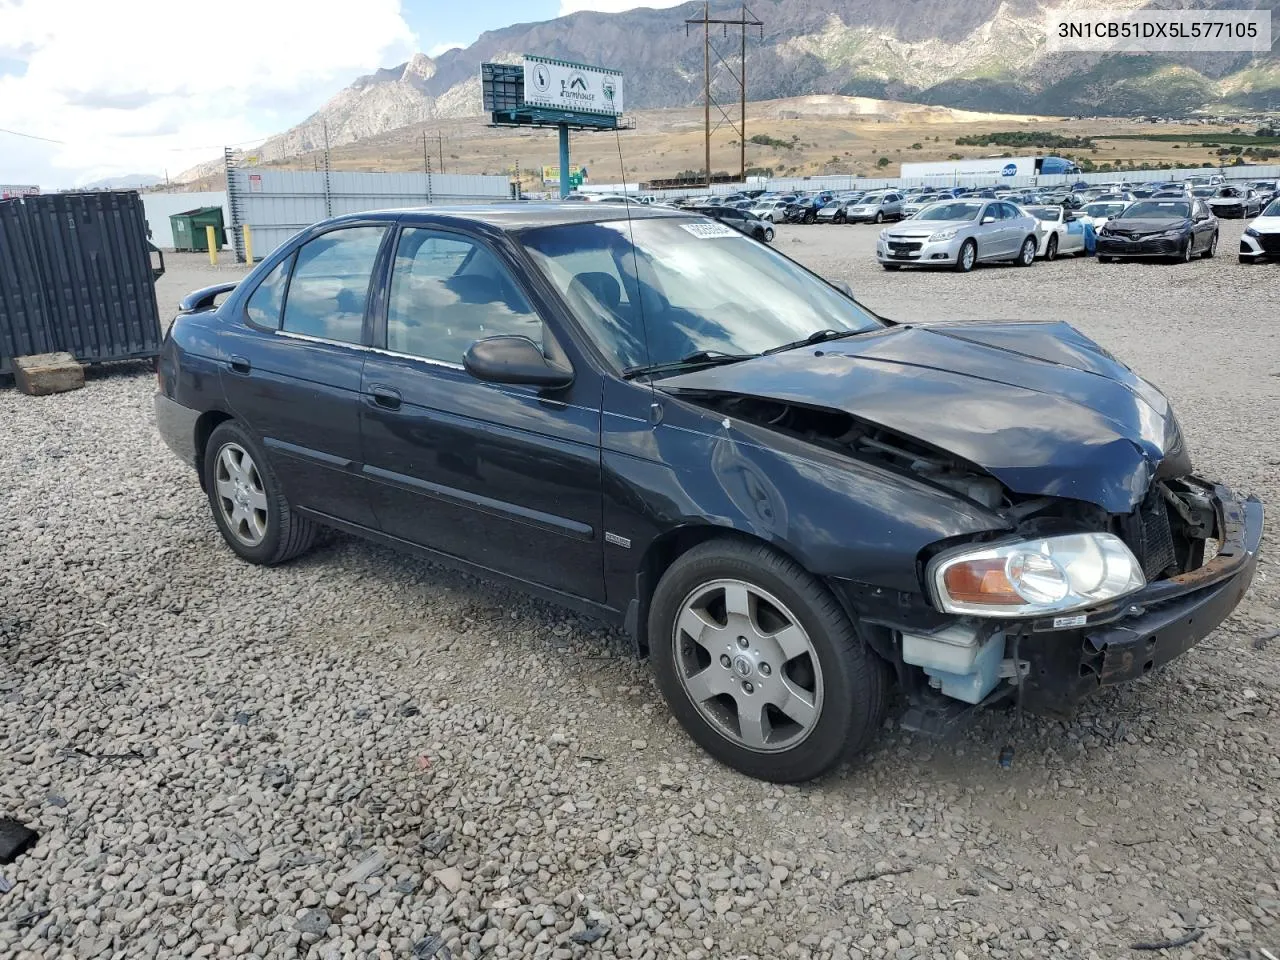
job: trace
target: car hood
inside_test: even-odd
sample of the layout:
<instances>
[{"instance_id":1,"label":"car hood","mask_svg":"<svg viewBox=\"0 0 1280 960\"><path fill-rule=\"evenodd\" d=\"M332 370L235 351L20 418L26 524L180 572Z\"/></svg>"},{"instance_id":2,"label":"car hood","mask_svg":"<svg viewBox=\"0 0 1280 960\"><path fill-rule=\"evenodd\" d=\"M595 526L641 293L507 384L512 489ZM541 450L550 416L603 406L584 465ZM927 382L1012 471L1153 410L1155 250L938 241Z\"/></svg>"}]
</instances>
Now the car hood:
<instances>
[{"instance_id":1,"label":"car hood","mask_svg":"<svg viewBox=\"0 0 1280 960\"><path fill-rule=\"evenodd\" d=\"M1249 227L1261 233L1280 233L1280 216L1268 216L1266 217L1258 217L1250 222Z\"/></svg>"},{"instance_id":2,"label":"car hood","mask_svg":"<svg viewBox=\"0 0 1280 960\"><path fill-rule=\"evenodd\" d=\"M905 435L978 465L1015 493L1069 498L1091 502L1112 513L1128 513L1141 501L1161 467L1180 474L1190 470L1173 413L1164 395L1070 325L1062 322L988 322L894 326L852 337L659 380L656 387L677 394L688 391L753 396L841 411L861 420Z\"/></svg>"},{"instance_id":3,"label":"car hood","mask_svg":"<svg viewBox=\"0 0 1280 960\"><path fill-rule=\"evenodd\" d=\"M1192 222L1184 218L1152 219L1132 219L1120 217L1112 219L1108 224L1108 229L1114 232L1135 235L1145 235L1166 232L1177 229L1188 229Z\"/></svg>"},{"instance_id":4,"label":"car hood","mask_svg":"<svg viewBox=\"0 0 1280 960\"><path fill-rule=\"evenodd\" d=\"M918 220L907 221L887 231L890 236L916 236L922 234L929 234L950 229L958 229L973 226L977 223L973 219L952 221Z\"/></svg>"}]
</instances>

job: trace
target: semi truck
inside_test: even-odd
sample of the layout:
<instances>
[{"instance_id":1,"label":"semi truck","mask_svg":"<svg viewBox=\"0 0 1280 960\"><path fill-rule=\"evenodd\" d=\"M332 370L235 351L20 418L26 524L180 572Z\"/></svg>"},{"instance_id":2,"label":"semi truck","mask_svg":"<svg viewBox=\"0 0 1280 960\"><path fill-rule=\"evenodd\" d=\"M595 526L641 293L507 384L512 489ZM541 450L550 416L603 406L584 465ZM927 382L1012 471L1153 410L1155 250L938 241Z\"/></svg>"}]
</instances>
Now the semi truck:
<instances>
[{"instance_id":1,"label":"semi truck","mask_svg":"<svg viewBox=\"0 0 1280 960\"><path fill-rule=\"evenodd\" d=\"M967 181L988 180L1010 180L1014 178L1030 178L1045 175L1066 175L1078 173L1079 169L1072 161L1063 158L1050 156L1026 156L1022 157L995 157L927 162L905 162L901 164L900 177L925 180L940 185L955 184L962 179Z\"/></svg>"}]
</instances>

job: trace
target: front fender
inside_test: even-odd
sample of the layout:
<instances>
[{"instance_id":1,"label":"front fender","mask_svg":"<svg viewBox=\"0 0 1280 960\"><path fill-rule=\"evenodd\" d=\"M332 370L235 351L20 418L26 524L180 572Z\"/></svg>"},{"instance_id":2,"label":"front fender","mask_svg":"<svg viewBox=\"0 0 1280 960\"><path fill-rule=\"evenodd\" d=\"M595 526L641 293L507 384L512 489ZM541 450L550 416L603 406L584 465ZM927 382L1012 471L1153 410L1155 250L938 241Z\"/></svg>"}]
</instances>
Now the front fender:
<instances>
[{"instance_id":1,"label":"front fender","mask_svg":"<svg viewBox=\"0 0 1280 960\"><path fill-rule=\"evenodd\" d=\"M850 579L897 591L917 593L921 590L916 561L922 550L940 540L1009 528L1000 516L950 491L767 428L718 416L686 403L667 399L665 420L655 426L637 423L635 429L609 432L602 455L607 578L620 590L633 580L651 544L673 530L698 526L724 529L766 542L787 553L815 575Z\"/></svg>"}]
</instances>

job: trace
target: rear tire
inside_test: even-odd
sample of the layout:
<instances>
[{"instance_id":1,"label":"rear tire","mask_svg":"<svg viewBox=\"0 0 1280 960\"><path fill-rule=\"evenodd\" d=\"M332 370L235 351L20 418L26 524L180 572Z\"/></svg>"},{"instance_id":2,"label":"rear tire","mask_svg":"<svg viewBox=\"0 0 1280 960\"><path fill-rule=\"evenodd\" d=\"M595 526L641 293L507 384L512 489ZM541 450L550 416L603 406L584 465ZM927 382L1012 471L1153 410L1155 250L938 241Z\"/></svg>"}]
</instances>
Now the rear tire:
<instances>
[{"instance_id":1,"label":"rear tire","mask_svg":"<svg viewBox=\"0 0 1280 960\"><path fill-rule=\"evenodd\" d=\"M1056 234L1049 238L1046 248L1046 252L1045 257L1046 261L1052 261L1056 259L1058 254L1058 239Z\"/></svg>"},{"instance_id":2,"label":"rear tire","mask_svg":"<svg viewBox=\"0 0 1280 960\"><path fill-rule=\"evenodd\" d=\"M1214 258L1216 254L1216 250L1219 240L1219 236L1216 231L1211 237L1211 242L1201 256L1205 259L1210 259Z\"/></svg>"},{"instance_id":3,"label":"rear tire","mask_svg":"<svg viewBox=\"0 0 1280 960\"><path fill-rule=\"evenodd\" d=\"M764 232L764 240L766 243L770 243L773 241L775 234L773 228L766 228Z\"/></svg>"},{"instance_id":4,"label":"rear tire","mask_svg":"<svg viewBox=\"0 0 1280 960\"><path fill-rule=\"evenodd\" d=\"M664 574L654 593L648 624L649 647L656 679L672 712L692 738L717 760L749 776L778 783L802 782L820 776L871 742L884 717L890 684L886 665L869 649L827 587L790 559L761 544L715 539L680 556Z\"/></svg>"},{"instance_id":5,"label":"rear tire","mask_svg":"<svg viewBox=\"0 0 1280 960\"><path fill-rule=\"evenodd\" d=\"M205 487L216 525L230 548L243 559L255 564L275 565L296 557L311 547L318 531L318 525L295 512L283 494L278 480L263 450L244 428L235 421L225 421L213 431L206 447L204 463Z\"/></svg>"},{"instance_id":6,"label":"rear tire","mask_svg":"<svg viewBox=\"0 0 1280 960\"><path fill-rule=\"evenodd\" d=\"M877 211L874 217L873 222L878 225L884 221L884 217L882 212Z\"/></svg>"}]
</instances>

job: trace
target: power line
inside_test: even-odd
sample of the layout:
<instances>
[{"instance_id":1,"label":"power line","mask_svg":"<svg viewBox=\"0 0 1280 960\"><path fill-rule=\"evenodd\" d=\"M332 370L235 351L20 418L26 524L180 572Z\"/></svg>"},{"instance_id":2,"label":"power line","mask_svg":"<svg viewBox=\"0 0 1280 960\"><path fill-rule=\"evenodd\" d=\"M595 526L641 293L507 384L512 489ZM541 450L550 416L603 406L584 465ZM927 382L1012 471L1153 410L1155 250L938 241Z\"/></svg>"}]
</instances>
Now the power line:
<instances>
[{"instance_id":1,"label":"power line","mask_svg":"<svg viewBox=\"0 0 1280 960\"><path fill-rule=\"evenodd\" d=\"M706 183L709 189L712 182L711 147L712 134L722 125L718 121L714 130L711 125L711 106L713 102L729 126L737 132L739 137L740 175L745 183L746 173L746 40L748 27L757 27L763 39L763 24L742 2L740 15L736 18L711 18L709 10L709 0L704 0L704 9L701 17L685 19L687 36L691 26L701 24L704 29L704 124ZM712 98L712 56L713 52L719 62L716 66L717 74L722 64L739 88L740 121L736 125L721 104ZM741 28L739 69L736 74L731 65L711 43L709 27L714 24L721 25L727 38L730 25Z\"/></svg>"},{"instance_id":2,"label":"power line","mask_svg":"<svg viewBox=\"0 0 1280 960\"><path fill-rule=\"evenodd\" d=\"M5 128L0 128L0 133L4 133L28 139L63 145L65 141L42 137L40 136L21 132Z\"/></svg>"}]
</instances>

